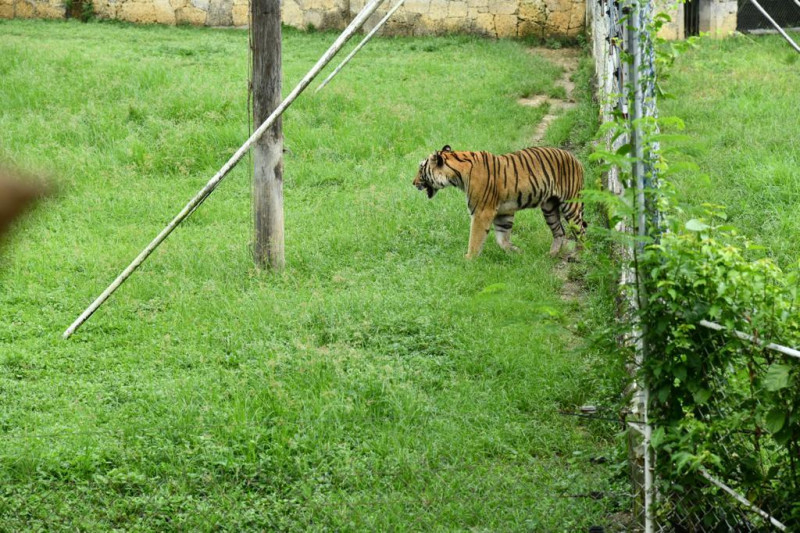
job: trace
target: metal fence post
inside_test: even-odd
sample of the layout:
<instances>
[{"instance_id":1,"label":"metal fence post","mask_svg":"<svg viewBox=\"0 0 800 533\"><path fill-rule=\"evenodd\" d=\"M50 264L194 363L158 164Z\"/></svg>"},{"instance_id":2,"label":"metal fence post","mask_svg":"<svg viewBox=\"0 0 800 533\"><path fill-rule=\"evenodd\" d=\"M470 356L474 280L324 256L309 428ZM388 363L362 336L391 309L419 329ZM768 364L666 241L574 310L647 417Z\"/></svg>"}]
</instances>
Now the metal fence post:
<instances>
[{"instance_id":1,"label":"metal fence post","mask_svg":"<svg viewBox=\"0 0 800 533\"><path fill-rule=\"evenodd\" d=\"M646 189L650 184L646 174L643 126L644 111L643 107L644 93L643 86L648 80L642 76L643 54L643 30L642 26L643 12L640 5L640 0L630 0L627 5L628 15L627 48L632 59L629 72L630 85L628 89L632 102L632 112L629 116L632 152L634 156L632 171L635 190L636 215L635 234L638 238L634 245L636 257L640 256L645 247L645 238L648 234L648 226ZM655 528L653 513L653 480L652 453L650 443L652 430L648 418L649 391L646 384L638 380L637 389L634 406L642 422L641 443L644 510L644 533L652 533ZM639 320L637 324L638 333L636 341L636 367L641 370L647 356L646 333L646 324ZM640 314L646 310L647 302L646 290L636 261L636 286L638 310Z\"/></svg>"}]
</instances>

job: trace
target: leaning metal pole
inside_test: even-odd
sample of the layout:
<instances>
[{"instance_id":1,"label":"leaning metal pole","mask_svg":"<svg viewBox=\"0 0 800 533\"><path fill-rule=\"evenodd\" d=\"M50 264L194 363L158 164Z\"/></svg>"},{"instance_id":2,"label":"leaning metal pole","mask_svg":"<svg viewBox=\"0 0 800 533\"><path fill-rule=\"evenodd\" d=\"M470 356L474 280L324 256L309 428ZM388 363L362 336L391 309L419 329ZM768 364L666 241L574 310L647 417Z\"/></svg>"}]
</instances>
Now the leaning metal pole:
<instances>
[{"instance_id":1,"label":"leaning metal pole","mask_svg":"<svg viewBox=\"0 0 800 533\"><path fill-rule=\"evenodd\" d=\"M800 54L800 47L780 26L767 12L756 0L750 0L751 2L762 14L776 29L793 48ZM800 2L797 0L794 1L800 6Z\"/></svg>"},{"instance_id":2,"label":"leaning metal pole","mask_svg":"<svg viewBox=\"0 0 800 533\"><path fill-rule=\"evenodd\" d=\"M247 152L295 100L344 45L347 41L379 7L385 0L371 0L350 24L293 90L211 179L155 238L111 284L63 333L63 338L69 338L145 260L170 234L184 220L210 195L224 178L242 158Z\"/></svg>"},{"instance_id":3,"label":"leaning metal pole","mask_svg":"<svg viewBox=\"0 0 800 533\"><path fill-rule=\"evenodd\" d=\"M399 8L404 4L405 0L399 0L397 4L388 12L364 38L345 58L327 78L319 85L315 91L316 94L329 83L344 67L355 55L380 29Z\"/></svg>"}]
</instances>

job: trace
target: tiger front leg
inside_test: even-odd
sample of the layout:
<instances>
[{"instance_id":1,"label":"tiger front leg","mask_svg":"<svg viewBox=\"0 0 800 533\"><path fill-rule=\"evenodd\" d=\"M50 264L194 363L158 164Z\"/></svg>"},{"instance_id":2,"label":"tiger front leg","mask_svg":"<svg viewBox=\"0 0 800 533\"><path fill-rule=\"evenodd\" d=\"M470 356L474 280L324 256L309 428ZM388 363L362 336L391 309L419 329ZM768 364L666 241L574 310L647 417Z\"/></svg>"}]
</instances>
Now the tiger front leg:
<instances>
[{"instance_id":1,"label":"tiger front leg","mask_svg":"<svg viewBox=\"0 0 800 533\"><path fill-rule=\"evenodd\" d=\"M492 221L495 213L483 211L474 213L471 218L470 236L469 241L468 251L466 255L467 260L477 257L480 253L485 242L486 238L491 226Z\"/></svg>"},{"instance_id":2,"label":"tiger front leg","mask_svg":"<svg viewBox=\"0 0 800 533\"><path fill-rule=\"evenodd\" d=\"M510 240L511 232L513 227L514 215L513 213L511 214L499 215L495 216L493 222L497 244L504 250L508 252L520 252L521 250L512 244Z\"/></svg>"}]
</instances>

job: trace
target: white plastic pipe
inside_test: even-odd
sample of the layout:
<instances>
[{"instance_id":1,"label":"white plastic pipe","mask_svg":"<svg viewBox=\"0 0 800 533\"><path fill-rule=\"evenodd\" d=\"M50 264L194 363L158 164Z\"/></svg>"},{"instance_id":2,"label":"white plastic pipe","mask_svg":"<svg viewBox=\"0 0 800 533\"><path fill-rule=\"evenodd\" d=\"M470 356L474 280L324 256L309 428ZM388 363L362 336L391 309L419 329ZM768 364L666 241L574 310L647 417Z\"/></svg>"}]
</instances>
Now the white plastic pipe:
<instances>
[{"instance_id":1,"label":"white plastic pipe","mask_svg":"<svg viewBox=\"0 0 800 533\"><path fill-rule=\"evenodd\" d=\"M800 54L800 48L790 36L784 32L784 31L777 23L757 1L758 0L750 0L764 16L776 29L793 48ZM797 3L797 0L794 1Z\"/></svg>"},{"instance_id":2,"label":"white plastic pipe","mask_svg":"<svg viewBox=\"0 0 800 533\"><path fill-rule=\"evenodd\" d=\"M315 91L316 94L333 79L354 56L379 30L400 7L404 4L405 0L400 0L376 25L364 38L345 58L327 78L319 85Z\"/></svg>"},{"instance_id":3,"label":"white plastic pipe","mask_svg":"<svg viewBox=\"0 0 800 533\"><path fill-rule=\"evenodd\" d=\"M748 509L758 514L763 518L771 523L775 527L781 531L787 531L787 527L766 512L752 504L751 502L727 485L713 477L705 468L701 467L698 472L707 480L727 493Z\"/></svg>"},{"instance_id":4,"label":"white plastic pipe","mask_svg":"<svg viewBox=\"0 0 800 533\"><path fill-rule=\"evenodd\" d=\"M361 11L292 91L225 164L156 237L111 284L63 333L63 338L69 338L147 258L170 234L186 218L210 195L222 180L247 152L295 100L344 45L347 41L377 9L385 0L371 0Z\"/></svg>"},{"instance_id":5,"label":"white plastic pipe","mask_svg":"<svg viewBox=\"0 0 800 533\"><path fill-rule=\"evenodd\" d=\"M734 336L740 339L749 341L760 345L766 348L800 360L800 350L772 343L762 344L754 336L735 330L731 330ZM709 329L717 331L725 331L725 328L719 324L705 320L700 320L699 324Z\"/></svg>"}]
</instances>

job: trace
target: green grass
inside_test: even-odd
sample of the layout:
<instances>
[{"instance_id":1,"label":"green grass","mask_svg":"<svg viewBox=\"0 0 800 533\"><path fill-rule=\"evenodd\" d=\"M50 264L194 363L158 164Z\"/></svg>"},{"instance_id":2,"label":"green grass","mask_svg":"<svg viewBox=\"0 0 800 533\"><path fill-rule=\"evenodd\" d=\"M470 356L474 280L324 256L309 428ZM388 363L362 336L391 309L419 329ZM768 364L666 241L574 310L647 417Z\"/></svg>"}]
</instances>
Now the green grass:
<instances>
[{"instance_id":1,"label":"green grass","mask_svg":"<svg viewBox=\"0 0 800 533\"><path fill-rule=\"evenodd\" d=\"M0 21L0 160L58 176L61 190L24 222L0 266L0 530L420 530L574 531L605 520L620 502L571 496L609 489L609 468L588 461L614 447L609 425L587 425L558 411L601 400L608 362L580 337L586 328L580 303L561 300L554 261L546 257L551 238L539 212L519 215L515 241L525 253L508 256L490 241L478 261L464 261L469 225L463 197L451 189L430 201L410 184L420 159L441 146L507 152L525 146L544 110L519 107L515 99L533 87L552 92L560 69L526 52L522 43L465 37L376 39L320 95L304 94L284 116L287 271L279 275L255 271L250 255L250 182L244 163L69 342L59 339L62 331L188 200L247 137L247 34L238 31L97 24ZM285 31L283 91L287 93L334 38L333 34ZM554 143L586 140L593 125L589 101L559 122L550 139Z\"/></svg>"},{"instance_id":2,"label":"green grass","mask_svg":"<svg viewBox=\"0 0 800 533\"><path fill-rule=\"evenodd\" d=\"M698 177L696 171L678 174L676 181L680 198L691 205L709 202L726 206L730 220L781 264L788 265L800 259L800 174L800 113L795 112L800 96L800 58L779 35L701 41L700 47L679 58L665 87L676 98L660 101L661 116L678 116L686 122L686 133L691 139L686 147L707 178ZM800 34L793 34L796 41Z\"/></svg>"}]
</instances>

